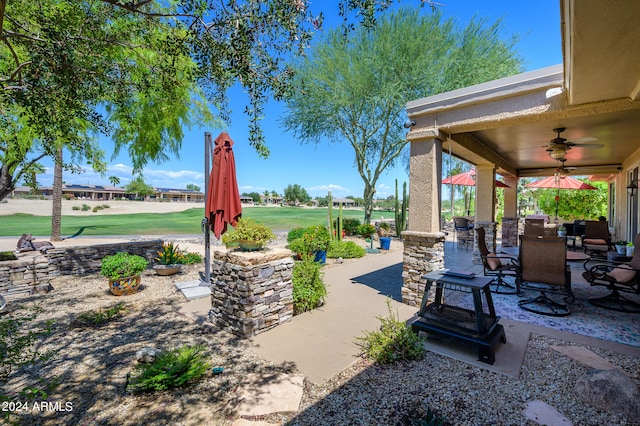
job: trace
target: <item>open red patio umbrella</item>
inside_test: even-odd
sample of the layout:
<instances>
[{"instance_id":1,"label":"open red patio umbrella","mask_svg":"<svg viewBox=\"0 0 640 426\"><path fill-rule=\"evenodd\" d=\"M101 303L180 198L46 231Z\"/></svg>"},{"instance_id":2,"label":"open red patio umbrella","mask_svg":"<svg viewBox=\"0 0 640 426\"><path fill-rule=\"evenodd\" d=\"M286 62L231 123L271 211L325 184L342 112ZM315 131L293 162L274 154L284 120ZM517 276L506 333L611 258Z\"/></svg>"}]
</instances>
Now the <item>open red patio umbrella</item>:
<instances>
[{"instance_id":1,"label":"open red patio umbrella","mask_svg":"<svg viewBox=\"0 0 640 426\"><path fill-rule=\"evenodd\" d=\"M475 169L470 169L472 170L455 175L449 177L442 180L442 183L445 184L467 186L475 186ZM495 181L495 186L499 188L509 188L509 186L502 182L498 180ZM452 207L453 205L453 190L451 193L451 201ZM453 206L451 211L453 212ZM467 213L470 214L470 212Z\"/></svg>"},{"instance_id":2,"label":"open red patio umbrella","mask_svg":"<svg viewBox=\"0 0 640 426\"><path fill-rule=\"evenodd\" d=\"M560 189L581 190L597 190L597 188L570 176L551 176L546 178L526 184L525 186L531 188L536 188L557 189L558 193L555 198L556 206L556 221L557 223L559 196Z\"/></svg>"},{"instance_id":3,"label":"open red patio umbrella","mask_svg":"<svg viewBox=\"0 0 640 426\"><path fill-rule=\"evenodd\" d=\"M475 169L449 177L442 180L442 184L460 185L465 186L475 186ZM495 184L496 187L505 188L509 188L509 186L502 182L496 179Z\"/></svg>"},{"instance_id":4,"label":"open red patio umbrella","mask_svg":"<svg viewBox=\"0 0 640 426\"><path fill-rule=\"evenodd\" d=\"M597 188L593 186L574 178L570 176L561 177L551 176L546 178L536 181L530 183L524 186L532 188L563 189L584 190L596 190Z\"/></svg>"},{"instance_id":5,"label":"open red patio umbrella","mask_svg":"<svg viewBox=\"0 0 640 426\"><path fill-rule=\"evenodd\" d=\"M218 240L226 230L228 224L235 226L242 213L241 203L237 185L235 163L232 147L234 143L227 133L223 131L215 140L213 145L211 141L211 133L205 132L205 217L202 222L202 227L205 234L205 273L204 286L210 285L210 232L213 232ZM211 154L213 154L213 164L210 163Z\"/></svg>"}]
</instances>

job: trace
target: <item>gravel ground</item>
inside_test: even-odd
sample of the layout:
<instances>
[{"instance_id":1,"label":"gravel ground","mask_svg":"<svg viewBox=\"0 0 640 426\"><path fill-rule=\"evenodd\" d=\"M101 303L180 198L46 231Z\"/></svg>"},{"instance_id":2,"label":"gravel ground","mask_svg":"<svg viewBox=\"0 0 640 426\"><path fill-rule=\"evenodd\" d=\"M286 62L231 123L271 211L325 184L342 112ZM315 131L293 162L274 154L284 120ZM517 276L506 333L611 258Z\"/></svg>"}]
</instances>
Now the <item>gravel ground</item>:
<instances>
[{"instance_id":1,"label":"gravel ground","mask_svg":"<svg viewBox=\"0 0 640 426\"><path fill-rule=\"evenodd\" d=\"M54 351L47 362L13 371L5 385L5 391L12 396L25 386L38 384L38 379L58 377L59 386L49 394L49 401L60 403L57 409L21 411L14 414L22 425L229 425L234 421L235 389L247 373L294 372L290 365L275 365L252 352L249 343L206 324L198 324L178 313L177 309L184 300L174 289L174 282L199 278L200 266L186 266L178 276L160 277L147 270L143 275L143 288L134 295L119 297L110 295L105 279L97 274L78 277L60 277L53 282L54 290L45 295L25 296L10 301L9 311L2 318L17 314L19 306L39 306L43 309L25 331L32 330L47 319L52 321L53 333L39 344L40 351ZM616 414L595 410L580 400L573 390L576 380L588 371L587 367L550 349L551 345L568 344L548 337L532 336L520 377L515 378L491 372L430 352L420 361L380 367L363 360L321 385L306 382L300 410L294 413L280 413L256 419L278 424L286 421L296 425L404 425L428 408L447 418L446 425L530 425L521 414L527 401L539 399L555 407L576 425L638 425L638 420L626 419ZM148 395L132 395L125 390L127 376L136 365L135 352L146 345L162 349L195 344L205 345L212 364L226 367L223 375L209 376L187 388ZM126 303L126 314L110 323L99 327L88 326L79 320L79 314L114 305L121 301ZM590 349L639 380L640 360L597 348ZM71 411L60 411L67 403L71 403Z\"/></svg>"}]
</instances>

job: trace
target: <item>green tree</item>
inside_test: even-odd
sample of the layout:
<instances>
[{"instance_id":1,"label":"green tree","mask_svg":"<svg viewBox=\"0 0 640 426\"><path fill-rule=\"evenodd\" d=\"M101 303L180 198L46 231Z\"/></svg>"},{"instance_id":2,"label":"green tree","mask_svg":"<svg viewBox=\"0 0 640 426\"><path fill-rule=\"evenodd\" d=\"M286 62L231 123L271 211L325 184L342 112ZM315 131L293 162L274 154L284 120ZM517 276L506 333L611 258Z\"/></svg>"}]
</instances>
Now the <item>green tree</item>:
<instances>
[{"instance_id":1,"label":"green tree","mask_svg":"<svg viewBox=\"0 0 640 426\"><path fill-rule=\"evenodd\" d=\"M288 185L284 192L284 198L286 202L290 204L305 203L311 200L311 198L307 192L305 188L302 187L298 184Z\"/></svg>"},{"instance_id":2,"label":"green tree","mask_svg":"<svg viewBox=\"0 0 640 426\"><path fill-rule=\"evenodd\" d=\"M116 176L110 176L109 179L110 183L114 186L118 186L120 183L120 178L119 178Z\"/></svg>"},{"instance_id":3,"label":"green tree","mask_svg":"<svg viewBox=\"0 0 640 426\"><path fill-rule=\"evenodd\" d=\"M607 216L608 183L604 182L586 182L597 188L597 190L572 190L540 189L532 190L531 193L541 211L554 219L556 216L556 205L557 207L557 216L560 222L564 221L573 221L577 219L597 220L601 216Z\"/></svg>"},{"instance_id":4,"label":"green tree","mask_svg":"<svg viewBox=\"0 0 640 426\"><path fill-rule=\"evenodd\" d=\"M443 21L438 12L423 17L415 10L403 8L379 18L370 30L362 27L350 32L329 31L308 56L293 65L295 86L299 88L286 99L288 110L282 120L285 129L293 133L303 143L319 143L324 140L349 143L355 153L355 164L364 183L365 222L370 223L375 185L383 172L395 163L407 144L404 126L406 101L521 72L521 61L513 51L515 38L506 41L500 38L501 22L489 25L483 20L473 20L465 27L459 29L452 20Z\"/></svg>"},{"instance_id":5,"label":"green tree","mask_svg":"<svg viewBox=\"0 0 640 426\"><path fill-rule=\"evenodd\" d=\"M138 176L135 178L125 186L126 193L135 195L136 199L144 198L155 193L154 188L145 182L142 176Z\"/></svg>"},{"instance_id":6,"label":"green tree","mask_svg":"<svg viewBox=\"0 0 640 426\"><path fill-rule=\"evenodd\" d=\"M260 203L261 199L261 197L259 193L257 192L248 192L250 193L245 192L240 195L251 197L254 203Z\"/></svg>"},{"instance_id":7,"label":"green tree","mask_svg":"<svg viewBox=\"0 0 640 426\"><path fill-rule=\"evenodd\" d=\"M187 190L197 191L196 192L200 191L200 187L198 185L192 184L187 184L186 187Z\"/></svg>"}]
</instances>

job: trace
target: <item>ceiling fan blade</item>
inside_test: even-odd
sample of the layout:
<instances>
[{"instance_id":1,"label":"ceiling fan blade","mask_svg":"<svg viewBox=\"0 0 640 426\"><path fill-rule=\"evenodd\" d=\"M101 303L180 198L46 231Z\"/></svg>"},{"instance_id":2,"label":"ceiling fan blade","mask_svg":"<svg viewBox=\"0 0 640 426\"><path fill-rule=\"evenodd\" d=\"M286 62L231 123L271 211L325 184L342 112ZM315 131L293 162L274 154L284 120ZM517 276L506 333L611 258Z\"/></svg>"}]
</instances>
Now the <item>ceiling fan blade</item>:
<instances>
[{"instance_id":1,"label":"ceiling fan blade","mask_svg":"<svg viewBox=\"0 0 640 426\"><path fill-rule=\"evenodd\" d=\"M605 145L601 144L585 143L579 143L567 142L568 145L572 147L591 148L601 148Z\"/></svg>"},{"instance_id":2,"label":"ceiling fan blade","mask_svg":"<svg viewBox=\"0 0 640 426\"><path fill-rule=\"evenodd\" d=\"M575 143L590 142L594 142L598 140L598 138L592 137L581 137L583 138L579 138L567 140L567 142Z\"/></svg>"}]
</instances>

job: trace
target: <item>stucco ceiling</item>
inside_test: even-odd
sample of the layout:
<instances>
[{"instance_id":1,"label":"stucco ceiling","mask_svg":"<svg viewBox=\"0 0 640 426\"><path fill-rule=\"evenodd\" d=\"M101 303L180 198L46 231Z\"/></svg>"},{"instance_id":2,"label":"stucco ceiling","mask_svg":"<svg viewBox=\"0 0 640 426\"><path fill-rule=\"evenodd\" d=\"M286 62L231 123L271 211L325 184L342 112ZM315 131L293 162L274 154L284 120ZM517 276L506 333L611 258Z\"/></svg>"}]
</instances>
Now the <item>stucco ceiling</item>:
<instances>
[{"instance_id":1,"label":"stucco ceiling","mask_svg":"<svg viewBox=\"0 0 640 426\"><path fill-rule=\"evenodd\" d=\"M569 140L591 138L587 143L601 145L598 149L576 146L566 152L565 167L577 167L569 172L576 175L616 173L619 167L634 152L640 148L640 27L640 0L560 0L564 64L547 69L411 102L407 106L408 115L418 124L409 132L409 139L423 137L429 129L445 134L443 149L475 164L494 163L501 174L521 176L548 176L561 164L551 158L546 150L550 140L556 137L553 128L567 128L561 136Z\"/></svg>"}]
</instances>

